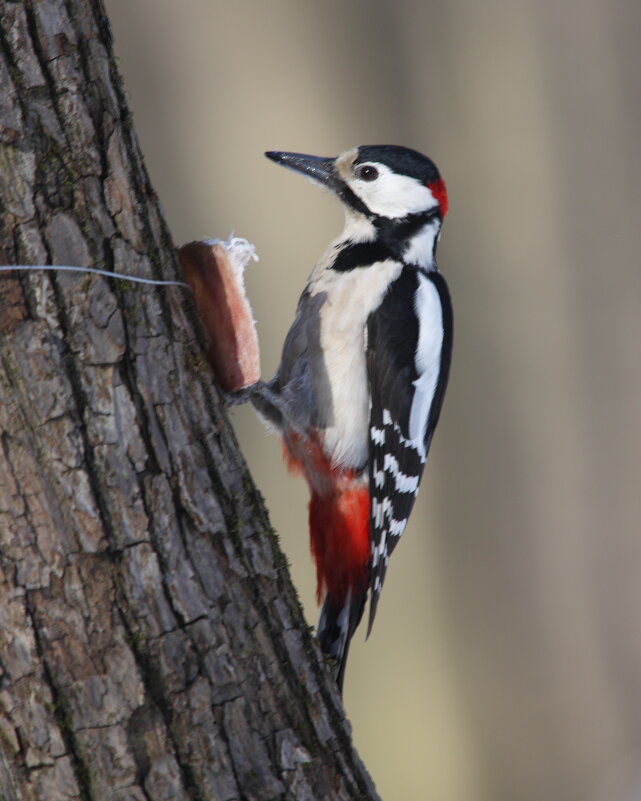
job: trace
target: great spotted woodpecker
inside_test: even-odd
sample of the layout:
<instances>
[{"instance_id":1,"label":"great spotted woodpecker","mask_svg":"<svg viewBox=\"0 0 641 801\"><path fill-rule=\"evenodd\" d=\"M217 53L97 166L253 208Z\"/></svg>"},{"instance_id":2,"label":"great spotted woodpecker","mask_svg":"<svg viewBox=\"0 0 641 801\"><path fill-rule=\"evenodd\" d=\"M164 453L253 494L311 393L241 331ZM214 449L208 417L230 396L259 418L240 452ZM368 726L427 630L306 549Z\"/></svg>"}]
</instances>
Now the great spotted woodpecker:
<instances>
[{"instance_id":1,"label":"great spotted woodpecker","mask_svg":"<svg viewBox=\"0 0 641 801\"><path fill-rule=\"evenodd\" d=\"M317 598L323 602L317 633L323 651L335 660L337 682L341 690L350 640L362 617L368 590L370 594L369 633L374 619L390 555L404 530L414 502L447 385L452 344L452 310L447 286L435 263L435 250L447 205L446 185L431 160L408 148L387 145L357 147L331 159L286 152L266 152L270 159L310 177L334 192L346 207L345 228L316 264L298 303L297 314L284 343L280 366L271 381L254 383L244 395L282 438L284 455L291 470L304 476L310 488L309 519L312 551L317 570Z\"/></svg>"}]
</instances>

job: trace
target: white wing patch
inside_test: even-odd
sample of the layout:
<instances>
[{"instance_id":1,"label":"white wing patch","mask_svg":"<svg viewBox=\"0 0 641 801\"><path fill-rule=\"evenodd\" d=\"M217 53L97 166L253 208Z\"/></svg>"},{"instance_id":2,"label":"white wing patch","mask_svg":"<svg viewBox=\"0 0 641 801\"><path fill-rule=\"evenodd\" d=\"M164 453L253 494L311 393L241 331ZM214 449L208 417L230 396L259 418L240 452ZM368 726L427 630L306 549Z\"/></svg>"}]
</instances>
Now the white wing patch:
<instances>
[{"instance_id":1,"label":"white wing patch","mask_svg":"<svg viewBox=\"0 0 641 801\"><path fill-rule=\"evenodd\" d=\"M423 462L426 458L425 441L426 429L430 410L438 380L443 340L443 322L441 301L437 290L433 283L421 273L418 273L418 286L415 298L415 310L419 323L419 336L415 359L418 378L413 382L415 390L410 412L409 427L410 438L415 444Z\"/></svg>"}]
</instances>

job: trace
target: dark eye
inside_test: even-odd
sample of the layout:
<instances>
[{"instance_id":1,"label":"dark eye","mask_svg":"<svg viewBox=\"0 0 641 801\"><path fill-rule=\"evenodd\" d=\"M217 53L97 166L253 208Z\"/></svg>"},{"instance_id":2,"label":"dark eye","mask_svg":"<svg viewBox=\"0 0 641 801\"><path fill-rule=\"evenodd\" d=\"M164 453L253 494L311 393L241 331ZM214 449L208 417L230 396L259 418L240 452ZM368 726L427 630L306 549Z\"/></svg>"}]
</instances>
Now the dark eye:
<instances>
[{"instance_id":1,"label":"dark eye","mask_svg":"<svg viewBox=\"0 0 641 801\"><path fill-rule=\"evenodd\" d=\"M356 177L364 181L372 181L376 179L379 175L378 171L374 166L370 165L364 165L356 168Z\"/></svg>"}]
</instances>

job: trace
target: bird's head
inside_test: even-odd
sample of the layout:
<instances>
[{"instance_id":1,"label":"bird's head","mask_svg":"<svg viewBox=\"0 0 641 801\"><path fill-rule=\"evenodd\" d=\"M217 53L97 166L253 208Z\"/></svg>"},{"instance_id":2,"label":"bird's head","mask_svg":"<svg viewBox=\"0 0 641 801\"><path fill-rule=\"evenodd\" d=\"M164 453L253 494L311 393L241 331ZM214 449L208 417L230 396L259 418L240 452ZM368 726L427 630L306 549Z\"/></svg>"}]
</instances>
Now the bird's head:
<instances>
[{"instance_id":1,"label":"bird's head","mask_svg":"<svg viewBox=\"0 0 641 801\"><path fill-rule=\"evenodd\" d=\"M336 193L350 212L364 216L372 222L381 221L400 222L415 216L428 216L443 219L448 207L446 186L433 162L415 150L395 145L368 145L351 149L334 158L328 158L278 151L267 152L266 156L274 161L308 176Z\"/></svg>"}]
</instances>

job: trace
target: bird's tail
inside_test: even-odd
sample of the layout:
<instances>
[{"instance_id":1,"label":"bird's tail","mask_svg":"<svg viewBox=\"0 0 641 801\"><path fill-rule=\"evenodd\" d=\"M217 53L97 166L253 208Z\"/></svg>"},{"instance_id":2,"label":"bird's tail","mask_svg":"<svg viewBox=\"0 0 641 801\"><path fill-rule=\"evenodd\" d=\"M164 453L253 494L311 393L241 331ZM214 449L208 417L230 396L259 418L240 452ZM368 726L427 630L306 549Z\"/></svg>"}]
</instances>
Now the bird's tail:
<instances>
[{"instance_id":1,"label":"bird's tail","mask_svg":"<svg viewBox=\"0 0 641 801\"><path fill-rule=\"evenodd\" d=\"M335 672L338 689L342 693L344 676L349 648L351 639L362 617L367 595L367 588L352 587L348 592L342 604L337 604L328 593L324 601L317 629L317 635L322 651L336 661Z\"/></svg>"}]
</instances>

